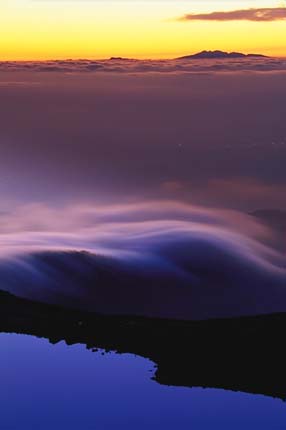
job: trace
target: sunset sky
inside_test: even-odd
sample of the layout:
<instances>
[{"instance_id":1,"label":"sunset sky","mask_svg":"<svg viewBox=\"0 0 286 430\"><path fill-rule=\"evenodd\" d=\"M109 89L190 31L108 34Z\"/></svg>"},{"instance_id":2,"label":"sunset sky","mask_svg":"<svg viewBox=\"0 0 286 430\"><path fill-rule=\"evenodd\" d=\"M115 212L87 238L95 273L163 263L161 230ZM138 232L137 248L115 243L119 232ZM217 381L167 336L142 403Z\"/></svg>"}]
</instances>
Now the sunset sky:
<instances>
[{"instance_id":1,"label":"sunset sky","mask_svg":"<svg viewBox=\"0 0 286 430\"><path fill-rule=\"evenodd\" d=\"M125 56L143 58L164 58L173 57L207 49L237 50L245 52L257 52L275 56L286 56L286 12L285 3L272 0L251 1L247 0L233 1L202 0L198 1L129 0L124 2L119 0L0 0L0 33L1 39L0 60L15 60L63 58L103 58L113 56Z\"/></svg>"}]
</instances>

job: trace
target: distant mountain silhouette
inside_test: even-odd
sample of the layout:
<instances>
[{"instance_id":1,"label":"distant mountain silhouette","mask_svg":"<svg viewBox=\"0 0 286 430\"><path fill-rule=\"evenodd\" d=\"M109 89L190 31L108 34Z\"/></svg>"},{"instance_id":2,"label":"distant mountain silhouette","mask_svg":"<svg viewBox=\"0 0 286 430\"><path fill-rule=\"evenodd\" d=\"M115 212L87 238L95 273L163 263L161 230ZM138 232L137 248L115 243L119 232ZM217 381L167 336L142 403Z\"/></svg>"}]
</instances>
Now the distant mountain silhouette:
<instances>
[{"instance_id":1,"label":"distant mountain silhouette","mask_svg":"<svg viewBox=\"0 0 286 430\"><path fill-rule=\"evenodd\" d=\"M176 58L179 60L190 59L223 59L244 58L254 57L261 58L266 58L266 56L259 54L245 54L238 52L230 52L230 53L218 50L212 51L207 51L205 50L195 54L180 57Z\"/></svg>"},{"instance_id":2,"label":"distant mountain silhouette","mask_svg":"<svg viewBox=\"0 0 286 430\"><path fill-rule=\"evenodd\" d=\"M118 56L120 57L114 56L113 56L109 58L109 61L129 61L133 59L131 58L122 57Z\"/></svg>"}]
</instances>

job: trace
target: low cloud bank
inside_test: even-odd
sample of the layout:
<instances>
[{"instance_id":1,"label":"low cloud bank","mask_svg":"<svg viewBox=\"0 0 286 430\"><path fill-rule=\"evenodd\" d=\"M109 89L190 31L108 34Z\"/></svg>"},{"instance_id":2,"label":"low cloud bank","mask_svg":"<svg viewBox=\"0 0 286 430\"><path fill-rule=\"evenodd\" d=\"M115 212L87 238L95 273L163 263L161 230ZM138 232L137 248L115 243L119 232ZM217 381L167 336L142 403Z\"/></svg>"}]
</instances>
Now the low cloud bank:
<instances>
[{"instance_id":1,"label":"low cloud bank","mask_svg":"<svg viewBox=\"0 0 286 430\"><path fill-rule=\"evenodd\" d=\"M246 57L242 59L222 59L194 60L188 59L184 60L180 59L158 60L117 59L103 60L70 60L64 61L12 62L0 62L0 72L7 72L18 71L52 73L58 72L61 73L128 73L132 74L136 73L193 73L234 72L252 71L255 72L263 72L286 71L286 59L278 58L257 58Z\"/></svg>"},{"instance_id":2,"label":"low cloud bank","mask_svg":"<svg viewBox=\"0 0 286 430\"><path fill-rule=\"evenodd\" d=\"M233 211L216 210L174 202L143 202L138 204L110 205L74 205L59 209L54 209L38 205L30 205L0 215L0 231L1 239L0 270L1 288L25 297L108 313L123 313L180 318L202 318L239 315L286 310L286 256L274 249L272 232L250 216Z\"/></svg>"}]
</instances>

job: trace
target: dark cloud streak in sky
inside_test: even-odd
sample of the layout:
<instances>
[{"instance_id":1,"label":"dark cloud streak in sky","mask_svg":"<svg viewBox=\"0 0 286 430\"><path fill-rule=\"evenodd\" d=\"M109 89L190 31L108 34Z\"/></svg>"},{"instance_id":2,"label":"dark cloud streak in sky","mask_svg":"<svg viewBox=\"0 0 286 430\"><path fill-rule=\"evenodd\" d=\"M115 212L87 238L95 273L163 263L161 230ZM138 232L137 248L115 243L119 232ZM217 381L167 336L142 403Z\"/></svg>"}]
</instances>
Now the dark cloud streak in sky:
<instances>
[{"instance_id":1,"label":"dark cloud streak in sky","mask_svg":"<svg viewBox=\"0 0 286 430\"><path fill-rule=\"evenodd\" d=\"M238 21L240 20L258 22L268 22L286 20L286 7L277 7L275 8L256 8L244 9L228 11L217 11L208 13L192 14L187 14L178 19L181 21L221 21Z\"/></svg>"}]
</instances>

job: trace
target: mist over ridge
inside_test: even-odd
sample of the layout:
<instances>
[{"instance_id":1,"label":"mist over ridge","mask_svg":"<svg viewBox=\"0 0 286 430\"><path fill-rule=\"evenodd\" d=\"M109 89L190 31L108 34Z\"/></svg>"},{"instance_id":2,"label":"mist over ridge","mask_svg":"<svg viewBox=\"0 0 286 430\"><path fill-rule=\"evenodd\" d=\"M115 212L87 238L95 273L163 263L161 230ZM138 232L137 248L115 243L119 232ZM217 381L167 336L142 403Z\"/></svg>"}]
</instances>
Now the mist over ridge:
<instances>
[{"instance_id":1,"label":"mist over ridge","mask_svg":"<svg viewBox=\"0 0 286 430\"><path fill-rule=\"evenodd\" d=\"M133 314L182 318L199 318L240 315L286 310L286 278L285 255L275 249L275 238L270 229L257 221L251 216L232 211L210 209L173 201L157 203L153 201L134 204L111 205L73 205L56 209L38 205L19 208L13 213L0 215L2 249L0 263L1 288L21 296L53 303L58 303L100 312Z\"/></svg>"}]
</instances>

